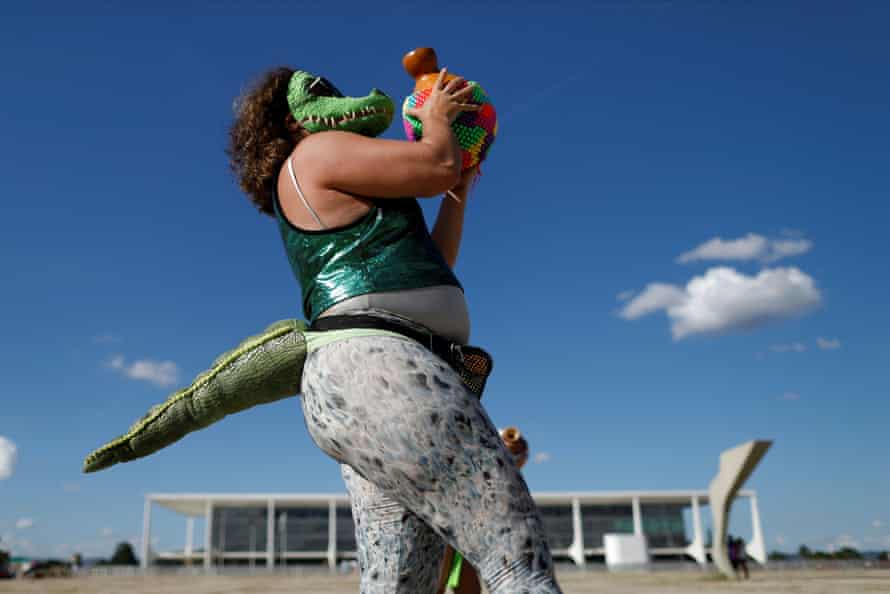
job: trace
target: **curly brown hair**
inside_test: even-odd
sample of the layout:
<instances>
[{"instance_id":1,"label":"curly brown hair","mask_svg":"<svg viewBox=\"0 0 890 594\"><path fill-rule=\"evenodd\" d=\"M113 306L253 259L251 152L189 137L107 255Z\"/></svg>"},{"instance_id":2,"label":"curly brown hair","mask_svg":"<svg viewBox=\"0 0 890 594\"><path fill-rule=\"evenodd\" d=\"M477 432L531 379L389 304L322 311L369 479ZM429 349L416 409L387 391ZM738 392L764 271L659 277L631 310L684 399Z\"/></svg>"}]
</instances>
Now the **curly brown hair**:
<instances>
[{"instance_id":1,"label":"curly brown hair","mask_svg":"<svg viewBox=\"0 0 890 594\"><path fill-rule=\"evenodd\" d=\"M279 67L266 72L235 101L236 117L229 133L229 143L225 153L230 157L230 165L238 180L239 186L262 213L274 216L273 198L278 174L282 165L296 145L297 139L288 126L289 107L287 100L287 88L295 70L285 67Z\"/></svg>"}]
</instances>

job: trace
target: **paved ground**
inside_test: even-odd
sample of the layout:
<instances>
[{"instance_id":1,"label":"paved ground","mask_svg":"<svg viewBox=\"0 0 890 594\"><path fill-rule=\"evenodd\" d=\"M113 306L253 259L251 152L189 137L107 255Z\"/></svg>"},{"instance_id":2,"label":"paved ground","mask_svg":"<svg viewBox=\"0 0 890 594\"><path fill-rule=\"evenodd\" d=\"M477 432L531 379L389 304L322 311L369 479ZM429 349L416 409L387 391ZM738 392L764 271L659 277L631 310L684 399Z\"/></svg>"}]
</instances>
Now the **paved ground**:
<instances>
[{"instance_id":1,"label":"paved ground","mask_svg":"<svg viewBox=\"0 0 890 594\"><path fill-rule=\"evenodd\" d=\"M568 571L559 575L565 594L781 594L789 593L828 594L890 593L890 570L849 570L845 571L811 570L807 571L769 571L755 573L749 582L728 582L694 572L661 572L653 574L612 575L601 572ZM258 576L225 576L85 577L31 581L20 580L0 581L0 592L91 594L353 594L358 593L357 580L354 576L309 575L305 576Z\"/></svg>"}]
</instances>

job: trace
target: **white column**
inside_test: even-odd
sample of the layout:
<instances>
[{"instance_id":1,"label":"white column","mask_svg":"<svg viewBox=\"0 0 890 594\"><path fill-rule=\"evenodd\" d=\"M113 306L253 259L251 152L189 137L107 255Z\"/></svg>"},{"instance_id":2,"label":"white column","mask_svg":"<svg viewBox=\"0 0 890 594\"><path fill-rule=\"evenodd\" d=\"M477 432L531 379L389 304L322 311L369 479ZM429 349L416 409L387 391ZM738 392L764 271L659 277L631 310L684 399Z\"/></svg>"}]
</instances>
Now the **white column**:
<instances>
[{"instance_id":1,"label":"white column","mask_svg":"<svg viewBox=\"0 0 890 594\"><path fill-rule=\"evenodd\" d=\"M337 552L337 510L336 501L332 499L329 502L329 540L328 551L327 553L329 566L332 570L336 568Z\"/></svg>"},{"instance_id":2,"label":"white column","mask_svg":"<svg viewBox=\"0 0 890 594\"><path fill-rule=\"evenodd\" d=\"M266 555L267 569L271 571L275 565L275 504L274 500L270 498L267 504L267 522L266 526L267 540L267 546Z\"/></svg>"},{"instance_id":3,"label":"white column","mask_svg":"<svg viewBox=\"0 0 890 594\"><path fill-rule=\"evenodd\" d=\"M281 552L280 555L280 561L282 565L287 566L287 511L285 510L280 517L278 523L278 528L280 540L279 548Z\"/></svg>"},{"instance_id":4,"label":"white column","mask_svg":"<svg viewBox=\"0 0 890 594\"><path fill-rule=\"evenodd\" d=\"M150 495L146 495L144 503L143 526L142 532L141 555L140 564L143 569L147 569L151 563L150 555L151 531L151 516L152 500Z\"/></svg>"},{"instance_id":5,"label":"white column","mask_svg":"<svg viewBox=\"0 0 890 594\"><path fill-rule=\"evenodd\" d=\"M248 563L252 574L255 567L256 556L255 558L256 548L256 525L251 521L249 529L249 552L250 554Z\"/></svg>"},{"instance_id":6,"label":"white column","mask_svg":"<svg viewBox=\"0 0 890 594\"><path fill-rule=\"evenodd\" d=\"M188 516L186 522L186 536L184 554L185 552L185 565L191 565L191 556L193 552L194 524L194 517Z\"/></svg>"},{"instance_id":7,"label":"white column","mask_svg":"<svg viewBox=\"0 0 890 594\"><path fill-rule=\"evenodd\" d=\"M207 500L205 507L205 522L204 555L204 566L205 570L209 570L212 565L212 545L213 523L213 501Z\"/></svg>"},{"instance_id":8,"label":"white column","mask_svg":"<svg viewBox=\"0 0 890 594\"><path fill-rule=\"evenodd\" d=\"M767 554L759 511L758 502L756 493L750 494L750 501L752 525L752 541L746 545L746 553L762 565L766 564L767 560Z\"/></svg>"},{"instance_id":9,"label":"white column","mask_svg":"<svg viewBox=\"0 0 890 594\"><path fill-rule=\"evenodd\" d=\"M640 500L639 496L634 496L632 500L632 507L634 531L634 535L640 536L644 535Z\"/></svg>"},{"instance_id":10,"label":"white column","mask_svg":"<svg viewBox=\"0 0 890 594\"><path fill-rule=\"evenodd\" d=\"M693 495L691 499L691 503L693 530L693 540L686 549L686 553L696 560L700 565L705 566L707 562L701 518L699 499L698 495Z\"/></svg>"},{"instance_id":11,"label":"white column","mask_svg":"<svg viewBox=\"0 0 890 594\"><path fill-rule=\"evenodd\" d=\"M569 557L579 566L586 566L586 561L584 551L583 528L580 501L576 498L572 498L572 505L573 540L568 550Z\"/></svg>"}]
</instances>

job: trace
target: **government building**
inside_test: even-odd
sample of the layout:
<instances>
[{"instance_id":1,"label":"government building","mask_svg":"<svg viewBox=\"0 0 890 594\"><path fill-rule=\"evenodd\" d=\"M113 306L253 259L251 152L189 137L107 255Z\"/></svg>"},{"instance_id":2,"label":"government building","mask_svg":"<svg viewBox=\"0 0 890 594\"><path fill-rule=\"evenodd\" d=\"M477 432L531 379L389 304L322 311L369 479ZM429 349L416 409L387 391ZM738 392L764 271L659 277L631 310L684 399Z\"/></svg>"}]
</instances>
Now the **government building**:
<instances>
[{"instance_id":1,"label":"government building","mask_svg":"<svg viewBox=\"0 0 890 594\"><path fill-rule=\"evenodd\" d=\"M277 566L315 562L336 566L341 560L356 559L356 546L353 522L348 497L344 494L219 494L149 494L145 496L141 561L144 567L156 564L202 565L209 569L225 565ZM605 557L604 534L627 534L643 536L651 559L687 557L705 565L711 544L702 521L709 502L709 491L629 491L624 492L550 492L532 493L540 510L555 559L582 565ZM181 550L151 550L152 511L157 506L184 517L185 545ZM762 563L767 560L755 490L740 490L735 497L749 500L750 506L750 541L747 548L749 556ZM203 523L202 542L194 542L195 522Z\"/></svg>"}]
</instances>

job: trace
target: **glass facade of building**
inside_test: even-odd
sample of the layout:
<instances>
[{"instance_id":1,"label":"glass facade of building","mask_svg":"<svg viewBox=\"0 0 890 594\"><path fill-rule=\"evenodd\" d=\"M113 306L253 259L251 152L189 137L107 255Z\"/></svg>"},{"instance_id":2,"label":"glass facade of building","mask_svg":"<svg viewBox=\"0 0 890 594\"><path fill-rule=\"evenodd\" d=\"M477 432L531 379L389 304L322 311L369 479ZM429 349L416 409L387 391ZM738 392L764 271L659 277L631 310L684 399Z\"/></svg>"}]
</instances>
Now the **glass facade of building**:
<instances>
[{"instance_id":1,"label":"glass facade of building","mask_svg":"<svg viewBox=\"0 0 890 594\"><path fill-rule=\"evenodd\" d=\"M329 549L329 506L275 506L274 528L275 532L274 545L276 556L288 553L323 553ZM212 543L215 552L232 553L266 552L267 507L214 507ZM650 548L685 547L688 543L683 515L684 504L641 504L643 528ZM603 547L603 535L609 533L634 533L632 506L628 505L581 504L581 523L585 549L594 549ZM571 503L539 505L544 525L552 550L566 550L573 543L573 520ZM353 553L356 547L353 521L350 508L339 505L336 509L336 548L339 553Z\"/></svg>"},{"instance_id":2,"label":"glass facade of building","mask_svg":"<svg viewBox=\"0 0 890 594\"><path fill-rule=\"evenodd\" d=\"M329 544L329 534L328 530L329 516L329 511L327 507L287 507L275 509L276 529L275 549L277 553L294 551L319 552L327 551Z\"/></svg>"},{"instance_id":3,"label":"glass facade of building","mask_svg":"<svg viewBox=\"0 0 890 594\"><path fill-rule=\"evenodd\" d=\"M641 504L644 533L647 537L648 546L654 548L685 547L690 543L686 533L683 515L683 509L688 506L673 504Z\"/></svg>"},{"instance_id":4,"label":"glass facade of building","mask_svg":"<svg viewBox=\"0 0 890 594\"><path fill-rule=\"evenodd\" d=\"M221 507L213 510L213 533L211 542L215 551L246 553L266 550L267 522L267 508L239 507Z\"/></svg>"}]
</instances>

